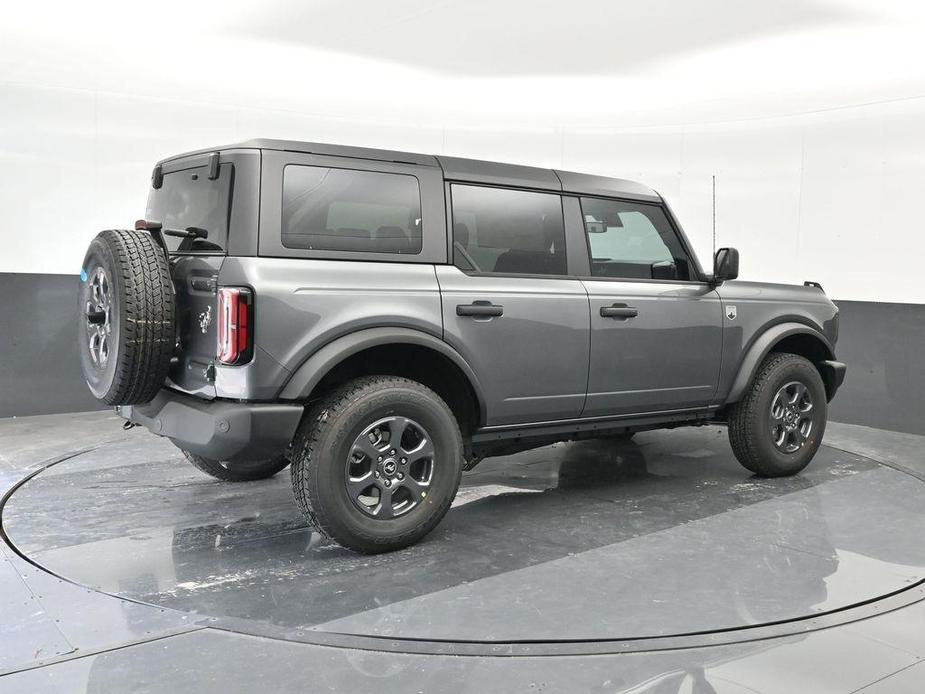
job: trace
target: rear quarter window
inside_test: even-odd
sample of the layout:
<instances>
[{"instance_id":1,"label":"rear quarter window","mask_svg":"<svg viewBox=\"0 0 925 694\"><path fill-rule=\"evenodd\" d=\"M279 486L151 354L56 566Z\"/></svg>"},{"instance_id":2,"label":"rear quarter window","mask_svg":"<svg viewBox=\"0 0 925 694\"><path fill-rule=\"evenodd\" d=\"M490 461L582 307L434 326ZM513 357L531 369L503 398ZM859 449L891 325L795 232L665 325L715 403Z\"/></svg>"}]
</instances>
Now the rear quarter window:
<instances>
[{"instance_id":1,"label":"rear quarter window","mask_svg":"<svg viewBox=\"0 0 925 694\"><path fill-rule=\"evenodd\" d=\"M281 242L284 247L294 249L402 254L420 254L422 247L421 203L418 178L411 175L300 165L286 165L283 170L283 189L281 231Z\"/></svg>"}]
</instances>

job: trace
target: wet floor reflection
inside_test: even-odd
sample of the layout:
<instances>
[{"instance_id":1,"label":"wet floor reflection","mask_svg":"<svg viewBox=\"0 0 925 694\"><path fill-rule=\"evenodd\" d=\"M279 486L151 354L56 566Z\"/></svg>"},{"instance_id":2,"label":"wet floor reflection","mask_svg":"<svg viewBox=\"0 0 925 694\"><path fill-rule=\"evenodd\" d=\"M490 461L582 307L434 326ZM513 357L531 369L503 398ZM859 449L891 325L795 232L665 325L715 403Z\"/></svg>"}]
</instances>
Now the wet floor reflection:
<instances>
[{"instance_id":1,"label":"wet floor reflection","mask_svg":"<svg viewBox=\"0 0 925 694\"><path fill-rule=\"evenodd\" d=\"M6 508L3 521L12 541L52 570L107 591L199 614L254 620L293 632L309 629L427 638L472 639L613 638L681 633L787 619L838 607L901 587L922 576L925 557L912 538L925 531L925 498L909 489L914 480L862 458L824 448L804 475L782 480L755 479L733 460L722 430L711 428L638 435L633 441L597 440L554 446L487 461L466 476L458 500L440 527L419 546L371 558L325 543L300 517L291 500L287 475L248 485L222 485L201 476L156 439L146 437L61 464L54 475L41 475L17 492ZM858 508L881 509L877 525L859 522ZM876 536L902 523L905 530L892 537Z\"/></svg>"}]
</instances>

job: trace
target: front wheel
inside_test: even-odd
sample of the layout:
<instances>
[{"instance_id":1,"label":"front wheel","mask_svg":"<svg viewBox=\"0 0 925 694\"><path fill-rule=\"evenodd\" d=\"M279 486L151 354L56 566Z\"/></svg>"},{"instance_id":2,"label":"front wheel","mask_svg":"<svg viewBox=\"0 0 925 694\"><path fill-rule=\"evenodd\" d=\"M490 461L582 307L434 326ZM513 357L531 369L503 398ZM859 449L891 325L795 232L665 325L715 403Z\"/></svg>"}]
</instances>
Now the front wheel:
<instances>
[{"instance_id":1,"label":"front wheel","mask_svg":"<svg viewBox=\"0 0 925 694\"><path fill-rule=\"evenodd\" d=\"M400 377L376 376L356 379L341 386L313 406L301 424L293 446L291 475L294 496L302 512L320 531L345 547L369 554L390 551L413 544L430 532L446 514L459 486L463 464L463 443L459 427L450 409L438 395L420 383Z\"/></svg>"},{"instance_id":2,"label":"front wheel","mask_svg":"<svg viewBox=\"0 0 925 694\"><path fill-rule=\"evenodd\" d=\"M822 441L827 419L827 400L824 385L818 370L804 357L787 353L775 353L768 356L760 367L749 389L732 408L729 418L729 438L735 456L745 468L761 476L776 477L793 475L804 469L813 458Z\"/></svg>"}]
</instances>

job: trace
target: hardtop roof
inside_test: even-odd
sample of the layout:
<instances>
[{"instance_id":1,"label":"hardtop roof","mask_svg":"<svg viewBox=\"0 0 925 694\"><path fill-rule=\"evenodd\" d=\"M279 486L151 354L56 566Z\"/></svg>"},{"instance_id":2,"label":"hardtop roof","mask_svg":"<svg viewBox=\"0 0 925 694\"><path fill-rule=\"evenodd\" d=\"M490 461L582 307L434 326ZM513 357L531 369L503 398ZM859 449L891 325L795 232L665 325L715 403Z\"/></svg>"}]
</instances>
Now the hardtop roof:
<instances>
[{"instance_id":1,"label":"hardtop roof","mask_svg":"<svg viewBox=\"0 0 925 694\"><path fill-rule=\"evenodd\" d=\"M651 188L635 181L559 170L472 159L333 144L271 139L252 139L243 142L217 147L205 148L165 158L159 164L195 155L238 149L254 149L284 151L380 161L385 161L441 168L445 180L511 186L589 195L622 197L650 201L661 201L661 196Z\"/></svg>"}]
</instances>

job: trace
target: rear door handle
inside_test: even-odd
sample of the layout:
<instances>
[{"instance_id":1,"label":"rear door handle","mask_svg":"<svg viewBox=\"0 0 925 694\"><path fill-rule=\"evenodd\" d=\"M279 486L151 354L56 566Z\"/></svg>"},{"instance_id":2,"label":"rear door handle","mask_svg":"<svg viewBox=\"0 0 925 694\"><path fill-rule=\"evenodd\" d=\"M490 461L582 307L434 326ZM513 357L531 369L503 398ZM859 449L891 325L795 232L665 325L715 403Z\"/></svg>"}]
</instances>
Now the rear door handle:
<instances>
[{"instance_id":1,"label":"rear door handle","mask_svg":"<svg viewBox=\"0 0 925 694\"><path fill-rule=\"evenodd\" d=\"M626 304L616 304L616 303L611 306L604 306L600 308L600 314L602 317L618 319L626 319L636 317L638 314L638 310L634 307L627 306Z\"/></svg>"},{"instance_id":2,"label":"rear door handle","mask_svg":"<svg viewBox=\"0 0 925 694\"><path fill-rule=\"evenodd\" d=\"M503 315L503 305L494 305L487 301L477 301L467 305L457 305L456 312L458 316L490 317L494 317Z\"/></svg>"}]
</instances>

